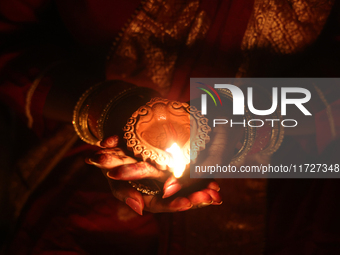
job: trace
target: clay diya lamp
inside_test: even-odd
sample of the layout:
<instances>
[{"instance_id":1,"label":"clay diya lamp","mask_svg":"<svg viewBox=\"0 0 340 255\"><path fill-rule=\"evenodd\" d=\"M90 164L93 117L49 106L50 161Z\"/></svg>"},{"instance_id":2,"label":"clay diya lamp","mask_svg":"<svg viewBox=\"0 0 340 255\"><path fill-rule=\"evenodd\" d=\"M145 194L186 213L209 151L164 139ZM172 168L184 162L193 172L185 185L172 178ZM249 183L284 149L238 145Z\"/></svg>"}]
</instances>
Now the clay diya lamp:
<instances>
[{"instance_id":1,"label":"clay diya lamp","mask_svg":"<svg viewBox=\"0 0 340 255\"><path fill-rule=\"evenodd\" d=\"M159 98L154 98L132 114L124 128L124 137L126 140L128 149L132 150L135 156L156 166L158 169L171 171L176 178L180 178L185 170L189 167L190 162L195 162L199 152L205 148L205 144L210 140L208 133L212 130L208 125L208 119L203 116L196 108L185 103ZM162 189L162 184L153 180L143 180L136 182L130 182L132 186L141 192L146 194L153 195L160 193Z\"/></svg>"}]
</instances>

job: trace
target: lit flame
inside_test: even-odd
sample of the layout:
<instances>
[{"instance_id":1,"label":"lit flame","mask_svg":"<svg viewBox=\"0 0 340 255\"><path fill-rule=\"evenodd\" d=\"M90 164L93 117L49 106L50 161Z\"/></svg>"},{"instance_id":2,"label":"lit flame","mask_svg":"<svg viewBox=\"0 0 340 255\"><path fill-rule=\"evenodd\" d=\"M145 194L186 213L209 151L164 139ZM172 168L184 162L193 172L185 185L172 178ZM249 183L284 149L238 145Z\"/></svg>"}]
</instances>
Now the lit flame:
<instances>
[{"instance_id":1,"label":"lit flame","mask_svg":"<svg viewBox=\"0 0 340 255\"><path fill-rule=\"evenodd\" d=\"M181 150L177 143L173 143L171 147L165 150L171 154L172 158L170 161L169 166L172 170L173 174L175 177L176 178L180 178L183 174L184 171L186 167L185 159Z\"/></svg>"}]
</instances>

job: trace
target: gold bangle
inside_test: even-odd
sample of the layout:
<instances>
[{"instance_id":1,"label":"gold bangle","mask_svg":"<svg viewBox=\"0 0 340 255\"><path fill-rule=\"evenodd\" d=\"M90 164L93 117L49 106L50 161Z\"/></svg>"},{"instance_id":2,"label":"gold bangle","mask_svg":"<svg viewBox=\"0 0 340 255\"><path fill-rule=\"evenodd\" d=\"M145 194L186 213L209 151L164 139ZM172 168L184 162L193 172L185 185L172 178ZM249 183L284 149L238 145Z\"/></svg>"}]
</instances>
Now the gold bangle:
<instances>
[{"instance_id":1,"label":"gold bangle","mask_svg":"<svg viewBox=\"0 0 340 255\"><path fill-rule=\"evenodd\" d=\"M284 127L280 124L282 120L282 117L279 110L278 110L273 114L275 119L279 119L280 120L279 123L275 123L274 126L273 128L272 126L271 137L270 141L268 145L268 146L261 151L259 153L263 155L267 155L269 156L276 152L278 150L282 143L284 138Z\"/></svg>"},{"instance_id":2,"label":"gold bangle","mask_svg":"<svg viewBox=\"0 0 340 255\"><path fill-rule=\"evenodd\" d=\"M76 132L81 139L87 143L95 145L106 137L113 134L105 134L104 128L112 112L117 108L123 104L125 108L125 102L131 103L130 98L137 97L144 101L148 101L151 97L155 96L155 91L142 87L138 87L132 84L116 80L108 81L97 84L85 91L78 101L74 109L72 123ZM118 124L120 121L123 123L121 127L117 127L118 132L122 130L122 128L126 122L125 118L124 120L117 120ZM126 120L131 114L127 112ZM117 112L121 113L119 109ZM132 109L133 112L136 109Z\"/></svg>"},{"instance_id":3,"label":"gold bangle","mask_svg":"<svg viewBox=\"0 0 340 255\"><path fill-rule=\"evenodd\" d=\"M87 143L94 145L98 142L98 138L94 137L92 133L89 131L88 122L87 123L88 116L89 104L85 103L91 94L93 94L98 88L101 84L100 83L93 86L83 93L81 97L79 99L74 109L73 115L73 119L72 123L76 132L81 139Z\"/></svg>"},{"instance_id":4,"label":"gold bangle","mask_svg":"<svg viewBox=\"0 0 340 255\"><path fill-rule=\"evenodd\" d=\"M248 153L251 149L254 143L256 135L256 127L250 127L246 124L244 136L243 143L241 148L231 160L231 164L239 163L243 158L245 158ZM233 96L231 92L229 90L225 89L218 89L221 93L222 96L231 100L232 101L233 100ZM252 115L246 107L245 108L245 112L244 119L247 124L252 117Z\"/></svg>"},{"instance_id":5,"label":"gold bangle","mask_svg":"<svg viewBox=\"0 0 340 255\"><path fill-rule=\"evenodd\" d=\"M275 121L274 125L271 130L271 138L268 144L264 149L259 152L260 154L269 156L276 152L278 150L282 143L284 138L284 128L281 124L282 120L281 112L280 110L276 110L271 116L273 116L273 119L279 119L279 123ZM265 93L266 93L268 98L272 97L271 96L269 92L263 87L261 86L256 86L260 89Z\"/></svg>"}]
</instances>

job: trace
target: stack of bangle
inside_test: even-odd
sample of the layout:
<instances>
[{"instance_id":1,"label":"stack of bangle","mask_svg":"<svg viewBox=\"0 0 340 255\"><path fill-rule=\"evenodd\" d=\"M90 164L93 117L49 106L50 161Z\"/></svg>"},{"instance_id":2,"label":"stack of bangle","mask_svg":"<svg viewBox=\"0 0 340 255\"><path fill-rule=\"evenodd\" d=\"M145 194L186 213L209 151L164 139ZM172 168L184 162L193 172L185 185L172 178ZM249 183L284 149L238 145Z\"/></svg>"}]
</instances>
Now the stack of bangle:
<instances>
[{"instance_id":1,"label":"stack of bangle","mask_svg":"<svg viewBox=\"0 0 340 255\"><path fill-rule=\"evenodd\" d=\"M240 149L232 159L230 164L234 164L239 162L246 156L253 146L256 134L256 127L248 127L247 124L244 132L244 137L242 146ZM232 101L233 100L233 96L231 92L229 90L225 89L219 89L220 94L224 97ZM248 110L249 109L245 108L245 112L244 119L246 123L251 119L252 115Z\"/></svg>"},{"instance_id":2,"label":"stack of bangle","mask_svg":"<svg viewBox=\"0 0 340 255\"><path fill-rule=\"evenodd\" d=\"M281 124L282 120L281 111L277 109L272 115L267 118L270 119L277 120L275 121L269 122L258 129L257 136L256 134L255 144L259 144L259 146L253 148L250 154L258 153L269 156L278 150L282 143L284 138L284 128ZM264 88L260 86L256 87L262 92L260 93L265 94L265 98L269 99L271 96L269 92Z\"/></svg>"},{"instance_id":3,"label":"stack of bangle","mask_svg":"<svg viewBox=\"0 0 340 255\"><path fill-rule=\"evenodd\" d=\"M84 141L90 144L94 145L101 141L106 137L113 135L118 135L123 133L122 129L133 112L148 101L153 97L159 95L154 91L144 87L138 87L132 84L116 80L106 81L95 85L86 91L79 99L74 110L73 117L73 125L79 137Z\"/></svg>"},{"instance_id":4,"label":"stack of bangle","mask_svg":"<svg viewBox=\"0 0 340 255\"><path fill-rule=\"evenodd\" d=\"M281 121L265 122L261 127L257 127L249 125L249 121L251 120L253 115L249 111L245 106L245 111L244 120L246 124L245 127L243 143L241 148L231 160L231 164L238 163L248 155L258 153L262 155L271 155L278 150L283 140L284 136L284 127L280 125L282 118L279 110L273 113L271 117L276 120L280 120ZM229 90L225 89L218 89L221 95L229 100L233 100L233 95Z\"/></svg>"}]
</instances>

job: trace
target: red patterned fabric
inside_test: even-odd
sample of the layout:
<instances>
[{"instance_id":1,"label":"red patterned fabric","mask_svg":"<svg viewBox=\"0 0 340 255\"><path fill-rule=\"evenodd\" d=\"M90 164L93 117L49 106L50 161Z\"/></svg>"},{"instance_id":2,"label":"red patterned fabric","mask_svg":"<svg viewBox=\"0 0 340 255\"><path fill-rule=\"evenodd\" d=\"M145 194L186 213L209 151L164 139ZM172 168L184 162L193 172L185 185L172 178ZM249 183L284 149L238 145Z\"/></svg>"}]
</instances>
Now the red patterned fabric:
<instances>
[{"instance_id":1,"label":"red patterned fabric","mask_svg":"<svg viewBox=\"0 0 340 255\"><path fill-rule=\"evenodd\" d=\"M69 156L58 167L58 171L51 176L31 201L22 218L17 231L9 246L9 254L102 254L106 253L121 254L153 254L157 252L159 237L166 234L161 231L159 216L147 213L143 216L139 216L122 203L113 198L105 179L100 172L89 167L79 176L71 176L67 186L60 176L67 175L67 165L73 160ZM129 1L91 0L80 2L69 1L21 0L2 0L0 4L0 45L7 52L0 56L1 78L0 93L1 99L19 114L25 122L25 102L27 93L35 78L50 64L69 53L69 46L66 51L63 46L66 40L68 46L74 44L83 50L94 52L107 49L120 29L139 4L136 0ZM333 207L333 201L338 200L339 186L336 180L322 181L289 181L285 180L270 187L276 195L269 207L268 254L324 254L318 245L339 243L339 234L333 229L330 219L336 221L333 226L339 226L337 209ZM205 41L188 52L183 52L178 61L168 98L187 102L189 98L189 77L234 77L241 62L240 44L252 10L252 1L236 1L202 0L201 7L213 21ZM53 82L48 76L40 83L32 99L32 109L36 133L42 133L43 125L42 110L47 93ZM329 136L327 112L322 106L315 115L317 122L317 143L320 153L324 151L334 139ZM40 25L55 19L59 21L51 27L61 29L63 37L55 41L49 28ZM339 134L340 103L336 100L331 103L336 121L336 127ZM36 49L36 43L42 44L46 38L48 42L43 51ZM46 17L45 12L54 15ZM340 151L336 144L334 151ZM317 248L320 253L313 253ZM57 45L50 46L54 41ZM181 247L174 247L180 251ZM337 156L333 154L332 160Z\"/></svg>"}]
</instances>

